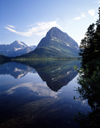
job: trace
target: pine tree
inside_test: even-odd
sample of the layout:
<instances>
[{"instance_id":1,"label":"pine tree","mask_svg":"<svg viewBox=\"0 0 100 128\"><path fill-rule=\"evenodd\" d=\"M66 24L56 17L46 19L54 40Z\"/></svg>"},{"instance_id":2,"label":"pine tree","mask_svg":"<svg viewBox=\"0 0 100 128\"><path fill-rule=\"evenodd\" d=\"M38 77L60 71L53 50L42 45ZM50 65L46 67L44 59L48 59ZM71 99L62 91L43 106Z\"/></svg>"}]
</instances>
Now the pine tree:
<instances>
[{"instance_id":1,"label":"pine tree","mask_svg":"<svg viewBox=\"0 0 100 128\"><path fill-rule=\"evenodd\" d=\"M84 39L81 40L80 51L80 53L79 53L82 57L82 59L83 63L84 63L88 61L92 58L92 56L94 53L94 44L95 30L95 24L93 24L89 26L85 35Z\"/></svg>"},{"instance_id":2,"label":"pine tree","mask_svg":"<svg viewBox=\"0 0 100 128\"><path fill-rule=\"evenodd\" d=\"M95 56L99 57L100 53L100 25L98 24L96 29L95 36L93 42L95 46L95 51L94 49Z\"/></svg>"},{"instance_id":3,"label":"pine tree","mask_svg":"<svg viewBox=\"0 0 100 128\"><path fill-rule=\"evenodd\" d=\"M99 14L98 12L99 16L99 21L98 19L95 25L94 23L89 26L85 35L84 39L81 40L80 51L80 56L82 56L82 62L83 64L88 62L94 59L94 60L100 57L100 7L99 10Z\"/></svg>"}]
</instances>

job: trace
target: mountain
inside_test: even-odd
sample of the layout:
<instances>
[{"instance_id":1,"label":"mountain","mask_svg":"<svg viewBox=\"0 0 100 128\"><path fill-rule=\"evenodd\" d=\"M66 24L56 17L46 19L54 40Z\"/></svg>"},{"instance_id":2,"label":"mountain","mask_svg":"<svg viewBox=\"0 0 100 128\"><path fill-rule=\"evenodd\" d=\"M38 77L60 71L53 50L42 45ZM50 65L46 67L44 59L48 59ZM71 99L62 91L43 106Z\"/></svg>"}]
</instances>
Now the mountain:
<instances>
[{"instance_id":1,"label":"mountain","mask_svg":"<svg viewBox=\"0 0 100 128\"><path fill-rule=\"evenodd\" d=\"M37 47L34 51L31 52L20 57L23 57L27 58L26 57L30 58L34 57L33 58L41 57L39 58L44 57L74 57L78 56L79 48L77 42L73 39L66 33L63 32L59 29L55 27L52 28L48 31L46 35L39 43Z\"/></svg>"},{"instance_id":2,"label":"mountain","mask_svg":"<svg viewBox=\"0 0 100 128\"><path fill-rule=\"evenodd\" d=\"M32 45L28 47L32 48L30 49L33 50L36 48L36 45Z\"/></svg>"},{"instance_id":3,"label":"mountain","mask_svg":"<svg viewBox=\"0 0 100 128\"><path fill-rule=\"evenodd\" d=\"M34 47L30 47L25 44L24 42L18 41L17 40L12 43L8 45L0 45L0 54L1 54L11 57L19 56L23 54L28 53L33 50L35 49L35 45Z\"/></svg>"}]
</instances>

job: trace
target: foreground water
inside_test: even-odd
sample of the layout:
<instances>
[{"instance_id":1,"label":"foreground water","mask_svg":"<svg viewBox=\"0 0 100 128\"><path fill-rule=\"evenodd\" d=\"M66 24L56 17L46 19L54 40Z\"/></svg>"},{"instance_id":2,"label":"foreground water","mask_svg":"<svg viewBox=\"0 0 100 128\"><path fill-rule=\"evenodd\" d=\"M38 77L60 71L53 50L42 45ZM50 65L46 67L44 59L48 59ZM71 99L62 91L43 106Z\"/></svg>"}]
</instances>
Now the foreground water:
<instances>
[{"instance_id":1,"label":"foreground water","mask_svg":"<svg viewBox=\"0 0 100 128\"><path fill-rule=\"evenodd\" d=\"M76 91L77 89L80 85L77 84L77 79L78 75L76 71L74 70L73 66L75 65L80 66L80 62L78 61L52 61L41 62L37 61L39 62L28 62L23 64L19 63L11 62L3 64L0 65L0 128L34 128L32 127L39 128L80 128L79 124L75 121L75 117L77 116L79 112L86 114L91 110L90 106L88 104L87 100L81 100L78 98L79 96L78 92Z\"/></svg>"}]
</instances>

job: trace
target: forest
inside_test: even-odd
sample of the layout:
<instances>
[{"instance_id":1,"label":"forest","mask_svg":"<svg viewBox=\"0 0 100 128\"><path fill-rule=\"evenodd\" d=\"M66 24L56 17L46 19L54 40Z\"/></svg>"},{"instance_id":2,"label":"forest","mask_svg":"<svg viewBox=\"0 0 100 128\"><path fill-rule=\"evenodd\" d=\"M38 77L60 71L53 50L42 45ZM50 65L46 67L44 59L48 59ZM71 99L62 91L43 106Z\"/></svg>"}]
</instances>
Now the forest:
<instances>
[{"instance_id":1,"label":"forest","mask_svg":"<svg viewBox=\"0 0 100 128\"><path fill-rule=\"evenodd\" d=\"M84 39L81 40L80 51L80 53L79 53L82 58L82 64L81 68L78 69L76 65L74 68L78 71L79 75L78 82L81 86L77 88L78 93L79 91L80 97L79 95L78 99L83 100L87 99L88 101L88 103L91 108L92 112L89 112L88 115L86 115L80 112L79 113L76 117L75 120L78 121L81 127L94 128L100 127L100 7L99 10L99 19L94 25L94 23L89 26L85 35ZM76 97L73 98L76 100Z\"/></svg>"}]
</instances>

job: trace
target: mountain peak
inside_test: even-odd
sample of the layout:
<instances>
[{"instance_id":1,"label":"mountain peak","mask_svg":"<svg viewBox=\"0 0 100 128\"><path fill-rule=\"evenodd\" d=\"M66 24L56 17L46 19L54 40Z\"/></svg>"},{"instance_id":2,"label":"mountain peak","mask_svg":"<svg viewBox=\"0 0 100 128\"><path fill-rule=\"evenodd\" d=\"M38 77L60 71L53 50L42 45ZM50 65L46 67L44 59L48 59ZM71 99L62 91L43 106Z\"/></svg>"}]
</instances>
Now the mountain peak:
<instances>
[{"instance_id":1,"label":"mountain peak","mask_svg":"<svg viewBox=\"0 0 100 128\"><path fill-rule=\"evenodd\" d=\"M6 45L0 45L0 53L7 56L12 57L18 56L23 54L28 53L31 51L32 51L37 47L35 46L31 47L26 45L25 43L17 40L16 39L13 43Z\"/></svg>"},{"instance_id":2,"label":"mountain peak","mask_svg":"<svg viewBox=\"0 0 100 128\"><path fill-rule=\"evenodd\" d=\"M16 40L14 42L9 45L11 45L19 47L19 46L23 46L24 48L28 46L23 42Z\"/></svg>"},{"instance_id":3,"label":"mountain peak","mask_svg":"<svg viewBox=\"0 0 100 128\"><path fill-rule=\"evenodd\" d=\"M47 38L51 38L54 37L63 41L66 42L66 39L68 42L69 38L71 38L68 34L62 31L58 28L57 27L53 27L47 32L46 36Z\"/></svg>"},{"instance_id":4,"label":"mountain peak","mask_svg":"<svg viewBox=\"0 0 100 128\"><path fill-rule=\"evenodd\" d=\"M62 31L60 29L56 27L52 27L49 31L54 30L59 30Z\"/></svg>"},{"instance_id":5,"label":"mountain peak","mask_svg":"<svg viewBox=\"0 0 100 128\"><path fill-rule=\"evenodd\" d=\"M63 54L66 56L78 56L78 50L79 48L77 42L73 39L66 33L61 31L61 30L56 27L51 28L48 32L47 31L46 37L43 38L40 42L35 50L36 53L38 51L40 53L38 49L39 48L43 50L43 47L45 52L46 48L48 51L48 49L52 51L54 54L56 50L58 52L59 52L60 57L62 53ZM47 52L50 53L50 51ZM42 52L41 53L42 55Z\"/></svg>"},{"instance_id":6,"label":"mountain peak","mask_svg":"<svg viewBox=\"0 0 100 128\"><path fill-rule=\"evenodd\" d=\"M61 30L56 27L53 27L47 32L47 35L46 35L47 37L52 37L53 36L53 37L57 37L58 38L59 37L59 34L63 33ZM58 34L58 33L60 33Z\"/></svg>"}]
</instances>

